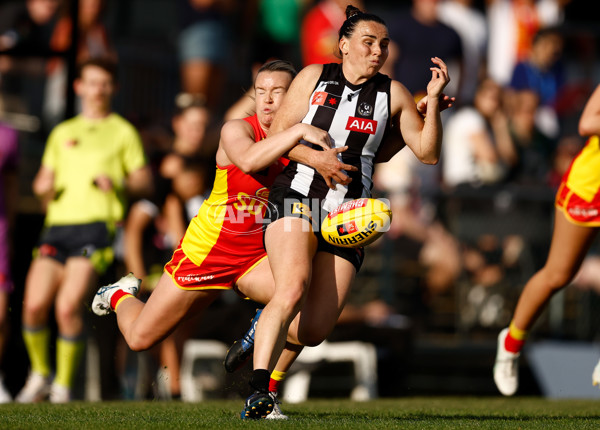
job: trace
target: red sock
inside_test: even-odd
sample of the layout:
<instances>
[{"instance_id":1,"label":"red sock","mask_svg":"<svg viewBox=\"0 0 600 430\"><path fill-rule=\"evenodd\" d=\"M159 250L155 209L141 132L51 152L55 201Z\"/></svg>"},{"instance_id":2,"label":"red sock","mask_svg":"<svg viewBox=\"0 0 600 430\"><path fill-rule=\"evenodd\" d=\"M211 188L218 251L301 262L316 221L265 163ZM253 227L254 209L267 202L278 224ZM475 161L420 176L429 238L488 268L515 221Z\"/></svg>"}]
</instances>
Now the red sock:
<instances>
[{"instance_id":1,"label":"red sock","mask_svg":"<svg viewBox=\"0 0 600 430\"><path fill-rule=\"evenodd\" d=\"M270 378L269 385L269 391L272 392L278 392L278 388L281 382L272 378Z\"/></svg>"},{"instance_id":2,"label":"red sock","mask_svg":"<svg viewBox=\"0 0 600 430\"><path fill-rule=\"evenodd\" d=\"M513 338L509 333L505 339L505 349L510 352L515 353L519 353L522 348L525 342L524 340L517 340Z\"/></svg>"},{"instance_id":3,"label":"red sock","mask_svg":"<svg viewBox=\"0 0 600 430\"><path fill-rule=\"evenodd\" d=\"M112 295L110 303L111 308L116 311L117 306L121 303L120 302L126 298L130 297L134 297L133 295L129 293L122 290L118 290Z\"/></svg>"},{"instance_id":4,"label":"red sock","mask_svg":"<svg viewBox=\"0 0 600 430\"><path fill-rule=\"evenodd\" d=\"M516 353L520 352L525 342L528 332L525 330L518 329L514 324L514 322L511 322L507 335L505 339L504 346L506 350L512 353Z\"/></svg>"}]
</instances>

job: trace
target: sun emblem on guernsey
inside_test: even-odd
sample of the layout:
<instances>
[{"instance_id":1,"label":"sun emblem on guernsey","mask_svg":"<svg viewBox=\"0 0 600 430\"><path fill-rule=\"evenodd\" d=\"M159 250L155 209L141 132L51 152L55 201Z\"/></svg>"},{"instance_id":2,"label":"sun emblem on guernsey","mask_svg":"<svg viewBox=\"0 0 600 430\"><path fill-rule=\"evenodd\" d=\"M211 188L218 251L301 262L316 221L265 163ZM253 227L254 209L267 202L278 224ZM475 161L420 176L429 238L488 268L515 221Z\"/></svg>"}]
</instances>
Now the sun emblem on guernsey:
<instances>
[{"instance_id":1,"label":"sun emblem on guernsey","mask_svg":"<svg viewBox=\"0 0 600 430\"><path fill-rule=\"evenodd\" d=\"M263 226L268 223L275 208L268 200L269 194L269 188L263 187L255 191L254 195L241 192L218 201L213 202L208 210L209 216L221 231L227 231L239 235L262 234Z\"/></svg>"}]
</instances>

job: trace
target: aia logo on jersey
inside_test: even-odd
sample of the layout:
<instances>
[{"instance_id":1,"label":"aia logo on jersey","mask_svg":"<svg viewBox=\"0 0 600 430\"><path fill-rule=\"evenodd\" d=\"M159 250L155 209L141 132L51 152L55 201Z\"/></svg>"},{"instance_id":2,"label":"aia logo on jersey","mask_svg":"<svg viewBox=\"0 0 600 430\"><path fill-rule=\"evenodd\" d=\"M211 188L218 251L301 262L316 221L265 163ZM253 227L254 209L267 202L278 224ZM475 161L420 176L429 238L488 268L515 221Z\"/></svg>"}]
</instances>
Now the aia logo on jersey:
<instances>
[{"instance_id":1,"label":"aia logo on jersey","mask_svg":"<svg viewBox=\"0 0 600 430\"><path fill-rule=\"evenodd\" d=\"M340 103L341 97L330 94L326 92L320 91L315 93L311 101L311 105L318 105L336 109Z\"/></svg>"},{"instance_id":2,"label":"aia logo on jersey","mask_svg":"<svg viewBox=\"0 0 600 430\"><path fill-rule=\"evenodd\" d=\"M375 134L377 127L377 121L363 118L349 117L346 127L346 130L354 131L371 134Z\"/></svg>"}]
</instances>

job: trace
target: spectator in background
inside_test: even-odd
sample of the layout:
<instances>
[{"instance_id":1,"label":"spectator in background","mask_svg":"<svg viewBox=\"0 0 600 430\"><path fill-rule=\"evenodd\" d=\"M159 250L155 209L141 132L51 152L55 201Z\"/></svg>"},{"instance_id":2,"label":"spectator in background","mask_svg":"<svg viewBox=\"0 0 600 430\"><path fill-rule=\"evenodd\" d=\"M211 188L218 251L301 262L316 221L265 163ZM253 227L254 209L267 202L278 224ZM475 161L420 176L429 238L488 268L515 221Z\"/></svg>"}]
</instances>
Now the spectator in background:
<instances>
[{"instance_id":1,"label":"spectator in background","mask_svg":"<svg viewBox=\"0 0 600 430\"><path fill-rule=\"evenodd\" d=\"M502 86L506 86L510 81L513 70L517 63L526 59L530 53L533 38L539 29L559 24L563 21L563 8L571 0L486 0L486 13L488 20L489 33L488 50L488 72L491 77Z\"/></svg>"},{"instance_id":2,"label":"spectator in background","mask_svg":"<svg viewBox=\"0 0 600 430\"><path fill-rule=\"evenodd\" d=\"M507 116L502 106L503 94L502 88L491 79L486 77L478 86L472 106L466 106L458 110L453 116L448 119L445 129L442 151L443 183L452 189L458 187L478 187L485 184L493 184L501 182L506 176L508 171L517 161L517 153L510 132Z\"/></svg>"},{"instance_id":3,"label":"spectator in background","mask_svg":"<svg viewBox=\"0 0 600 430\"><path fill-rule=\"evenodd\" d=\"M447 65L449 73L453 78L444 91L450 96L456 96L461 86L462 76L461 72L463 57L461 39L455 30L438 20L438 5L441 0L411 0L411 8L393 16L389 19L390 52L388 62L392 78L404 84L417 101L426 94L428 75L415 73L415 70L428 70L432 57L440 57ZM441 166L432 166L417 162L414 166L414 173L418 178L419 192L423 206L436 207L439 193L441 170Z\"/></svg>"},{"instance_id":4,"label":"spectator in background","mask_svg":"<svg viewBox=\"0 0 600 430\"><path fill-rule=\"evenodd\" d=\"M97 285L98 277L112 262L112 237L117 223L121 221L125 212L125 194L145 194L151 192L151 178L139 135L132 125L117 114L111 112L110 104L116 86L116 63L103 59L90 59L82 64L77 79L74 84L76 93L82 100L82 113L58 125L49 136L40 168L33 182L33 190L47 206L45 225L26 279L22 317L24 342L30 359L31 370L25 385L16 398L17 402L26 403L42 400L49 394L51 403L63 403L71 400L71 389L84 347L83 336L83 318L84 304L93 288ZM49 354L50 332L48 324L49 314L54 305L59 337L56 343L56 374L52 381Z\"/></svg>"},{"instance_id":5,"label":"spectator in background","mask_svg":"<svg viewBox=\"0 0 600 430\"><path fill-rule=\"evenodd\" d=\"M33 56L18 56L0 55L0 74L3 80L2 90L7 103L6 109L12 111L13 107L9 105L9 99L16 99L23 102L25 111L29 114L41 118L44 90L46 83L46 59L35 55L49 52L51 36L57 21L59 8L62 2L58 0L27 0L5 4L0 9L0 52L10 49L22 53L30 52Z\"/></svg>"},{"instance_id":6,"label":"spectator in background","mask_svg":"<svg viewBox=\"0 0 600 430\"><path fill-rule=\"evenodd\" d=\"M78 0L78 18L79 40L76 55L77 62L81 63L89 58L108 57L116 58L116 52L113 48L102 20L105 4L105 0ZM64 117L66 104L67 72L66 61L58 56L49 60L47 67L48 78L45 91L44 102L44 116L47 128L51 129ZM69 7L65 7L61 17L54 29L50 42L50 47L56 51L65 51L71 47L72 42L71 38L73 24ZM76 110L80 111L81 106Z\"/></svg>"},{"instance_id":7,"label":"spectator in background","mask_svg":"<svg viewBox=\"0 0 600 430\"><path fill-rule=\"evenodd\" d=\"M312 0L254 0L256 11L256 18L252 20L255 24L252 50L253 54L253 70L258 70L263 63L274 59L286 59L297 67L301 66L299 39L301 19L305 5Z\"/></svg>"},{"instance_id":8,"label":"spectator in background","mask_svg":"<svg viewBox=\"0 0 600 430\"><path fill-rule=\"evenodd\" d=\"M539 96L531 90L523 90L513 94L512 108L510 112L510 124L511 134L517 153L517 159L510 174L510 182L526 185L536 185L547 186L551 180L550 175L552 167L552 160L557 144L556 139L549 138L536 124L536 117L539 107Z\"/></svg>"},{"instance_id":9,"label":"spectator in background","mask_svg":"<svg viewBox=\"0 0 600 430\"><path fill-rule=\"evenodd\" d=\"M0 361L4 355L4 350L9 334L9 297L14 288L11 275L12 231L12 226L16 209L16 193L18 189L17 181L18 134L12 127L0 122ZM2 372L0 372L0 404L12 401L12 397L4 385ZM0 97L0 114L2 111L2 101Z\"/></svg>"},{"instance_id":10,"label":"spectator in background","mask_svg":"<svg viewBox=\"0 0 600 430\"><path fill-rule=\"evenodd\" d=\"M389 20L390 37L393 42L397 52L390 51L390 59L393 64L393 78L403 83L414 96L416 100L420 99L426 92L429 77L425 74L415 73L415 70L428 70L432 58L438 56L448 65L449 74L453 77L445 92L450 96L456 96L459 92L462 80L462 67L463 58L462 43L460 37L456 31L438 19L438 6L441 0L412 0L412 6L408 11L404 11Z\"/></svg>"},{"instance_id":11,"label":"spectator in background","mask_svg":"<svg viewBox=\"0 0 600 430\"><path fill-rule=\"evenodd\" d=\"M438 19L455 30L461 37L464 63L461 89L457 97L459 104L463 105L472 103L478 83L486 72L485 65L488 30L485 15L473 6L473 0L443 0L438 7Z\"/></svg>"},{"instance_id":12,"label":"spectator in background","mask_svg":"<svg viewBox=\"0 0 600 430\"><path fill-rule=\"evenodd\" d=\"M212 160L214 156L201 156L207 152L205 138L210 115L202 100L186 94L177 98L177 112L172 121L172 127L175 134L171 152L165 155L160 162L154 179L156 192L153 199L143 199L136 202L131 206L125 225L124 244L124 254L127 271L142 279L141 290L147 295L153 290L161 275L164 263L169 260L192 218L196 215L208 191L208 171L212 170ZM181 393L179 380L180 364L184 341L190 336L193 322L198 322L194 319L181 326L160 344L157 351L162 373L166 373L170 398L179 398Z\"/></svg>"},{"instance_id":13,"label":"spectator in background","mask_svg":"<svg viewBox=\"0 0 600 430\"><path fill-rule=\"evenodd\" d=\"M325 64L334 62L338 63L342 60L336 54L338 50L338 30L346 19L345 10L347 5L352 5L360 9L364 9L362 0L321 0L310 9L302 20L301 33L301 40L302 62L304 67L310 64Z\"/></svg>"},{"instance_id":14,"label":"spectator in background","mask_svg":"<svg viewBox=\"0 0 600 430\"><path fill-rule=\"evenodd\" d=\"M0 51L4 51L9 49L22 50L33 50L48 49L51 36L56 21L58 9L61 2L58 0L27 0L23 2L13 2L3 5L0 11Z\"/></svg>"},{"instance_id":15,"label":"spectator in background","mask_svg":"<svg viewBox=\"0 0 600 430\"><path fill-rule=\"evenodd\" d=\"M560 132L560 127L556 109L561 92L565 86L565 72L561 60L564 44L563 37L559 29L554 27L547 27L538 31L533 40L530 53L527 58L517 63L513 71L509 86L509 94L517 93L523 91L532 91L538 96L539 104L536 114L536 125L547 137L556 138ZM511 103L511 109L518 109L518 99Z\"/></svg>"},{"instance_id":16,"label":"spectator in background","mask_svg":"<svg viewBox=\"0 0 600 430\"><path fill-rule=\"evenodd\" d=\"M228 21L229 15L236 6L236 0L178 0L180 29L178 48L181 74L181 87L184 92L204 97L208 108L212 110L218 108L226 74L225 64L231 51L232 32Z\"/></svg>"},{"instance_id":17,"label":"spectator in background","mask_svg":"<svg viewBox=\"0 0 600 430\"><path fill-rule=\"evenodd\" d=\"M393 242L395 247L403 247L403 245L410 244L408 248L415 249L416 253L412 257L423 269L423 283L424 289L422 298L426 301L449 290L453 285L461 271L458 244L439 220L435 219L434 211L423 202L419 195L418 188L418 177L415 173L413 166L419 162L412 154L406 151L401 151L388 162L376 165L374 180L376 189L385 192L389 199L394 216L390 226L390 230L384 238ZM406 249L401 249L398 253L407 254Z\"/></svg>"}]
</instances>

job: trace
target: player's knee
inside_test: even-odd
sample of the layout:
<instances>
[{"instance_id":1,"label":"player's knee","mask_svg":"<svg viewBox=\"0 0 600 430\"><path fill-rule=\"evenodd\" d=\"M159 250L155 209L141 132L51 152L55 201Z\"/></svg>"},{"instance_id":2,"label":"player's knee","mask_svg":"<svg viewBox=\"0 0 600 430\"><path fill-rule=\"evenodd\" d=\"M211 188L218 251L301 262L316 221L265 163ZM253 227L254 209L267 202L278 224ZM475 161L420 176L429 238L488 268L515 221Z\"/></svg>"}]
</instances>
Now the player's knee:
<instances>
[{"instance_id":1,"label":"player's knee","mask_svg":"<svg viewBox=\"0 0 600 430\"><path fill-rule=\"evenodd\" d=\"M146 326L141 328L133 324L129 329L123 332L124 337L130 349L137 352L147 350L156 345L162 338L158 337L157 332L148 331Z\"/></svg>"},{"instance_id":2,"label":"player's knee","mask_svg":"<svg viewBox=\"0 0 600 430\"><path fill-rule=\"evenodd\" d=\"M305 333L299 336L299 340L302 345L310 347L314 347L320 345L327 337L321 333L317 331L318 332L311 332Z\"/></svg>"},{"instance_id":3,"label":"player's knee","mask_svg":"<svg viewBox=\"0 0 600 430\"><path fill-rule=\"evenodd\" d=\"M302 305L305 295L306 288L302 285L296 287L288 288L284 291L276 292L273 299L278 307L288 314L297 313Z\"/></svg>"},{"instance_id":4,"label":"player's knee","mask_svg":"<svg viewBox=\"0 0 600 430\"><path fill-rule=\"evenodd\" d=\"M546 286L552 291L556 291L561 289L571 282L575 275L572 271L558 268L550 268L546 267L545 270Z\"/></svg>"},{"instance_id":5,"label":"player's knee","mask_svg":"<svg viewBox=\"0 0 600 430\"><path fill-rule=\"evenodd\" d=\"M315 321L308 326L301 328L298 333L298 340L302 345L312 347L317 346L325 340L329 334L330 330L326 330L324 325L320 324Z\"/></svg>"},{"instance_id":6,"label":"player's knee","mask_svg":"<svg viewBox=\"0 0 600 430\"><path fill-rule=\"evenodd\" d=\"M134 333L132 333L125 336L125 339L130 349L135 352L139 352L147 350L153 346L153 344L147 337Z\"/></svg>"}]
</instances>

